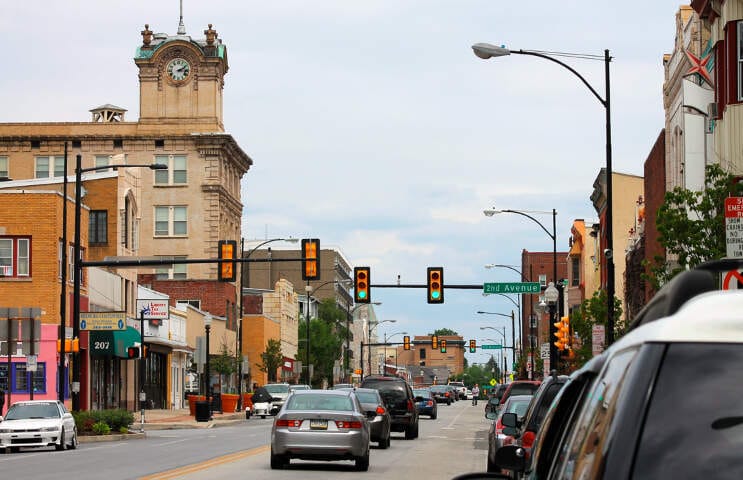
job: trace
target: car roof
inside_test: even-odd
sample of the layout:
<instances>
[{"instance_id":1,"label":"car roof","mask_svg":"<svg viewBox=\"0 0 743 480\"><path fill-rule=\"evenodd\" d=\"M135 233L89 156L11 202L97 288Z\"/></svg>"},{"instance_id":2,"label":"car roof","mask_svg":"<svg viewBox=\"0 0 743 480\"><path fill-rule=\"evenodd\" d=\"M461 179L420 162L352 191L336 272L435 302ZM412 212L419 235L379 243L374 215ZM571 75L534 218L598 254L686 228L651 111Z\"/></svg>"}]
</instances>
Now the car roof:
<instances>
[{"instance_id":1,"label":"car roof","mask_svg":"<svg viewBox=\"0 0 743 480\"><path fill-rule=\"evenodd\" d=\"M312 389L310 390L296 390L292 395L315 395L319 394L326 395L341 395L346 396L354 392L352 389L331 389L327 390L323 389Z\"/></svg>"},{"instance_id":2,"label":"car roof","mask_svg":"<svg viewBox=\"0 0 743 480\"><path fill-rule=\"evenodd\" d=\"M23 405L44 404L49 404L51 403L59 405L60 403L58 400L48 399L44 400L24 400L15 402L10 406L17 405Z\"/></svg>"},{"instance_id":3,"label":"car roof","mask_svg":"<svg viewBox=\"0 0 743 480\"><path fill-rule=\"evenodd\" d=\"M534 397L531 395L514 395L516 396L511 396L507 399L506 403L510 402L523 401L530 401Z\"/></svg>"}]
</instances>

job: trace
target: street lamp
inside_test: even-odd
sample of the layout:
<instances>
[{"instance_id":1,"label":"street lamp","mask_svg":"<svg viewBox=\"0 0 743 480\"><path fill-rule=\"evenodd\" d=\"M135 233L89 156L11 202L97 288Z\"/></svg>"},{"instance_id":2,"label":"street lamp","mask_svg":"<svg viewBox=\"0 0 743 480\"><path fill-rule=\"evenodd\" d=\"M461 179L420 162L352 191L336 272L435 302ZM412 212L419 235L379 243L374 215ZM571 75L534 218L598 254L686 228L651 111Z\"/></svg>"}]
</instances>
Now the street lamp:
<instances>
[{"instance_id":1,"label":"street lamp","mask_svg":"<svg viewBox=\"0 0 743 480\"><path fill-rule=\"evenodd\" d=\"M485 59L513 54L536 56L558 64L568 70L581 80L582 82L598 100L605 109L606 165L605 169L606 183L606 205L605 209L606 235L606 248L604 253L607 269L606 287L607 291L607 344L612 345L614 338L614 306L615 286L613 252L613 203L611 125L610 78L610 65L611 57L608 49L605 49L603 57L596 55L572 54L565 54L550 52L543 52L528 50L512 50L485 43L476 43L472 48L476 56ZM583 76L570 66L546 53L583 58L593 60L603 60L605 73L605 95L603 99Z\"/></svg>"},{"instance_id":2,"label":"street lamp","mask_svg":"<svg viewBox=\"0 0 743 480\"><path fill-rule=\"evenodd\" d=\"M318 290L326 285L338 283L340 284L353 282L352 278L351 279L335 280L324 282L314 288L308 281L305 287L306 293L306 367L306 384L311 386L310 367L310 344L311 340L310 335L310 299L313 289Z\"/></svg>"},{"instance_id":3,"label":"street lamp","mask_svg":"<svg viewBox=\"0 0 743 480\"><path fill-rule=\"evenodd\" d=\"M509 299L517 307L519 320L520 330L520 340L523 344L523 320L521 310L521 301L523 294L519 294L517 297L518 299L518 303L514 301L511 297L506 294L500 293L495 293ZM506 268L511 270L518 274L521 278L522 282L529 282L525 275L519 270L513 266L509 265L499 264L487 264L483 267L487 269L498 268Z\"/></svg>"},{"instance_id":4,"label":"street lamp","mask_svg":"<svg viewBox=\"0 0 743 480\"><path fill-rule=\"evenodd\" d=\"M206 352L205 363L206 391L206 398L209 405L209 420L212 420L212 407L210 373L210 329L212 322L212 317L208 312L204 317L204 323L206 340L206 344L205 348Z\"/></svg>"},{"instance_id":5,"label":"street lamp","mask_svg":"<svg viewBox=\"0 0 743 480\"><path fill-rule=\"evenodd\" d=\"M559 292L553 282L549 282L544 294L545 300L549 308L550 320L550 327L549 332L550 332L548 340L550 347L550 370L558 370L558 352L553 340L553 330L557 330L553 323L556 323L557 302L559 297Z\"/></svg>"},{"instance_id":6,"label":"street lamp","mask_svg":"<svg viewBox=\"0 0 743 480\"><path fill-rule=\"evenodd\" d=\"M344 357L345 372L344 373L344 380L348 381L348 375L350 368L350 364L348 356L350 351L350 322L353 317L353 314L359 309L363 307L369 308L368 307L369 304L378 306L383 303L380 301L374 301L367 304L360 304L355 306L349 311L347 315L346 330L346 351ZM361 360L363 364L363 357Z\"/></svg>"},{"instance_id":7,"label":"street lamp","mask_svg":"<svg viewBox=\"0 0 743 480\"><path fill-rule=\"evenodd\" d=\"M372 328L371 322L367 322L367 344L368 344L371 343L371 332L373 328L377 328L380 325L384 323L395 323L398 321L394 319L390 319L388 320L384 320L376 322ZM371 364L371 346L367 345L368 353L367 352L368 362L368 369L370 375L372 371Z\"/></svg>"},{"instance_id":8,"label":"street lamp","mask_svg":"<svg viewBox=\"0 0 743 480\"><path fill-rule=\"evenodd\" d=\"M387 344L388 340L397 335L406 335L409 333L405 331L400 331L402 332L395 332L389 335L387 335L386 331L384 334L384 357L383 370L383 374L386 375L387 349ZM396 353L396 360L397 358L397 351Z\"/></svg>"},{"instance_id":9,"label":"street lamp","mask_svg":"<svg viewBox=\"0 0 743 480\"><path fill-rule=\"evenodd\" d=\"M237 342L238 344L237 352L238 364L238 403L237 407L240 412L242 409L242 394L243 372L243 363L242 359L243 345L243 330L242 326L243 316L243 272L244 262L240 262L241 267L240 278L239 301L239 309L238 334ZM288 237L290 238L277 238L266 240L256 246L247 252L247 255L244 254L244 239L241 237L241 259L247 260L259 248L264 245L272 242L285 241L291 243L298 243L298 238ZM249 270L246 280L249 285Z\"/></svg>"},{"instance_id":10,"label":"street lamp","mask_svg":"<svg viewBox=\"0 0 743 480\"><path fill-rule=\"evenodd\" d=\"M501 335L502 339L502 346L503 350L510 347L506 347L506 342L505 327L502 327L502 331L497 328L489 326L481 326L480 329L483 330L489 329L494 331ZM502 377L505 383L505 381L507 370L505 351L503 353L503 359L501 371ZM491 341L498 341L493 339L485 339ZM493 356L491 353L491 359Z\"/></svg>"},{"instance_id":11,"label":"street lamp","mask_svg":"<svg viewBox=\"0 0 743 480\"><path fill-rule=\"evenodd\" d=\"M73 338L79 337L80 311L80 290L82 275L80 244L81 224L81 201L82 173L115 168L144 167L154 170L167 170L169 165L161 164L119 164L82 168L82 155L77 153L76 158L75 208L75 224L73 252L73 269L74 273L73 294L74 309L73 324ZM72 411L79 411L80 407L79 393L80 389L80 371L79 352L73 352L73 386ZM65 338L61 338L61 343L64 343ZM64 388L60 384L60 389Z\"/></svg>"},{"instance_id":12,"label":"street lamp","mask_svg":"<svg viewBox=\"0 0 743 480\"><path fill-rule=\"evenodd\" d=\"M513 365L517 364L516 363L515 356L515 331L514 314L513 309L510 315L501 313L493 312L479 311L475 312L478 314L497 315L511 319L512 329L512 357ZM505 333L505 326L504 331Z\"/></svg>"},{"instance_id":13,"label":"street lamp","mask_svg":"<svg viewBox=\"0 0 743 480\"><path fill-rule=\"evenodd\" d=\"M537 213L548 214L551 212L541 211L529 211L506 209L499 210L492 208L493 209L484 210L484 214L489 217L499 213L514 213L528 218L539 225L542 229L553 240L553 262L553 276L552 281L557 283L557 268L556 225L556 210L552 208L552 233L550 233L544 225L534 217L529 214L532 213ZM550 369L556 360L557 350L550 340ZM549 330L551 338L556 330L553 324L555 322L551 320Z\"/></svg>"}]
</instances>

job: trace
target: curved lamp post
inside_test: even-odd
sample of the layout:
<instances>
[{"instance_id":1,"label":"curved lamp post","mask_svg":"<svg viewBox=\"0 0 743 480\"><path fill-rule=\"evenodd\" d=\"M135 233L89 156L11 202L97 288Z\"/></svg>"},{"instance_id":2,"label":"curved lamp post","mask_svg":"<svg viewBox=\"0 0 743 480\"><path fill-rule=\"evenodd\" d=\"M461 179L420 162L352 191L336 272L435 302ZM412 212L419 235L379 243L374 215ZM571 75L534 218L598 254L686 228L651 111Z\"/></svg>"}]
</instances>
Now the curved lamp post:
<instances>
[{"instance_id":1,"label":"curved lamp post","mask_svg":"<svg viewBox=\"0 0 743 480\"><path fill-rule=\"evenodd\" d=\"M346 350L344 356L344 364L345 368L344 373L344 380L348 383L348 379L350 367L349 357L350 347L350 322L353 317L354 313L361 308L364 307L368 308L369 305L374 305L378 306L383 303L380 301L373 301L367 304L359 304L355 306L349 311L347 315L346 330ZM359 362L363 365L363 355Z\"/></svg>"},{"instance_id":2,"label":"curved lamp post","mask_svg":"<svg viewBox=\"0 0 743 480\"><path fill-rule=\"evenodd\" d=\"M161 164L122 164L104 165L82 168L82 155L77 153L76 158L75 205L73 259L73 301L74 305L73 316L73 338L79 337L80 321L80 291L82 275L80 239L81 229L81 219L82 177L83 173L114 168L124 168L141 167L153 170L167 170L169 165ZM73 366L72 411L80 411L80 374L81 367L78 353L73 353ZM63 351L60 357L60 365L63 365ZM64 345L65 338L60 338L60 343ZM60 329L60 335L64 335L64 329ZM60 384L59 389L64 390L64 385ZM142 385L145 379L141 379Z\"/></svg>"},{"instance_id":3,"label":"curved lamp post","mask_svg":"<svg viewBox=\"0 0 743 480\"><path fill-rule=\"evenodd\" d=\"M583 76L570 66L544 52L529 50L511 50L504 47L499 47L486 43L477 43L472 46L475 55L483 59L495 58L512 54L528 55L543 58L559 65L568 70L578 78L589 90L605 109L605 131L606 143L605 158L606 162L605 171L606 180L605 235L606 247L604 257L606 263L607 315L606 331L607 345L612 345L614 338L614 307L615 285L613 255L613 199L612 176L611 110L610 93L610 65L611 57L608 49L605 49L603 57L595 55L589 55L569 54L568 56L578 57L594 60L604 60L605 74L605 94L603 98L598 93Z\"/></svg>"},{"instance_id":4,"label":"curved lamp post","mask_svg":"<svg viewBox=\"0 0 743 480\"><path fill-rule=\"evenodd\" d=\"M387 320L377 321L372 327L371 322L367 322L367 344L371 343L371 334L372 330L376 328L380 325L384 323L395 323L398 321L395 319L391 319ZM372 371L371 366L371 347L367 345L368 352L367 353L368 365L368 369L370 375Z\"/></svg>"},{"instance_id":5,"label":"curved lamp post","mask_svg":"<svg viewBox=\"0 0 743 480\"><path fill-rule=\"evenodd\" d=\"M501 293L495 293L509 299L517 308L519 321L520 331L520 340L523 345L523 320L521 310L521 299L524 294L517 294L518 303L513 300L509 295ZM498 268L506 268L511 270L518 274L521 278L522 282L527 282L529 281L523 273L519 270L513 266L509 265L499 264L487 264L483 267L487 269Z\"/></svg>"},{"instance_id":6,"label":"curved lamp post","mask_svg":"<svg viewBox=\"0 0 743 480\"><path fill-rule=\"evenodd\" d=\"M409 333L405 331L401 331L399 332L395 332L389 335L385 332L384 335L384 360L382 368L383 370L383 374L386 375L387 349L387 342L393 337L399 335L406 335ZM397 359L397 350L396 352L396 361Z\"/></svg>"},{"instance_id":7,"label":"curved lamp post","mask_svg":"<svg viewBox=\"0 0 743 480\"><path fill-rule=\"evenodd\" d=\"M503 349L510 348L506 346L506 342L505 325L501 330L495 327L487 326L481 326L479 330L484 330L488 329L493 330L502 336L503 342ZM504 351L503 360L503 364L501 370L502 379L505 381L507 369L505 353ZM491 356L492 359L492 353Z\"/></svg>"},{"instance_id":8,"label":"curved lamp post","mask_svg":"<svg viewBox=\"0 0 743 480\"><path fill-rule=\"evenodd\" d=\"M496 315L511 319L512 333L512 357L513 365L517 364L515 358L515 329L514 314L513 309L510 315L501 313L494 312L478 311L475 313L479 314ZM504 337L505 335L505 326L504 328ZM504 343L504 349L505 347L505 341Z\"/></svg>"}]
</instances>

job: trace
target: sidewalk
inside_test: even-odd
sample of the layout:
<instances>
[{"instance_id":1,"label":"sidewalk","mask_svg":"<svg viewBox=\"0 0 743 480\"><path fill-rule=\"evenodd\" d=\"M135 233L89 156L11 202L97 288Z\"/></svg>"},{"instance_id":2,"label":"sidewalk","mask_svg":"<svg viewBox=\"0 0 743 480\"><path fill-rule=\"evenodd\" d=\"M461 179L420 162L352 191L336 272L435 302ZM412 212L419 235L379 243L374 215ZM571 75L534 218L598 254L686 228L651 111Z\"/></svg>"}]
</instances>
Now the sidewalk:
<instances>
[{"instance_id":1,"label":"sidewalk","mask_svg":"<svg viewBox=\"0 0 743 480\"><path fill-rule=\"evenodd\" d=\"M185 428L212 428L222 426L239 424L245 420L245 414L240 412L226 413L216 412L212 412L212 420L205 422L197 422L194 416L191 416L188 409L160 410L157 409L153 410L145 410L144 419L144 430L163 430ZM132 426L133 429L139 429L141 424L140 411L134 412L135 421Z\"/></svg>"}]
</instances>

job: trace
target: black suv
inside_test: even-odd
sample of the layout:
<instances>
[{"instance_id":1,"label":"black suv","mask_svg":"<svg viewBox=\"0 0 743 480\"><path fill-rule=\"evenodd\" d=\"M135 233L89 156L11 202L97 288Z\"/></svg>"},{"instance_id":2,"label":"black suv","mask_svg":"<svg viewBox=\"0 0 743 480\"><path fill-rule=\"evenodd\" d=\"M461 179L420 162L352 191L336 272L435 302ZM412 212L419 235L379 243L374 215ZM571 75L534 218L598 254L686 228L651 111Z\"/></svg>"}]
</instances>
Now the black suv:
<instances>
[{"instance_id":1,"label":"black suv","mask_svg":"<svg viewBox=\"0 0 743 480\"><path fill-rule=\"evenodd\" d=\"M395 376L369 375L363 379L360 387L365 388L370 388L378 390L388 409L392 420L391 426L391 430L397 432L405 432L405 439L414 439L418 437L419 427L419 418L415 403L415 397L411 388L405 379Z\"/></svg>"}]
</instances>

